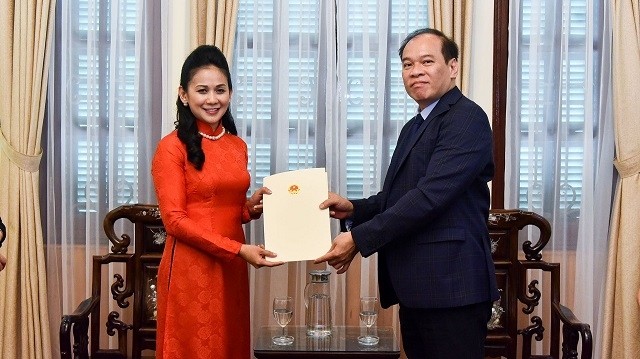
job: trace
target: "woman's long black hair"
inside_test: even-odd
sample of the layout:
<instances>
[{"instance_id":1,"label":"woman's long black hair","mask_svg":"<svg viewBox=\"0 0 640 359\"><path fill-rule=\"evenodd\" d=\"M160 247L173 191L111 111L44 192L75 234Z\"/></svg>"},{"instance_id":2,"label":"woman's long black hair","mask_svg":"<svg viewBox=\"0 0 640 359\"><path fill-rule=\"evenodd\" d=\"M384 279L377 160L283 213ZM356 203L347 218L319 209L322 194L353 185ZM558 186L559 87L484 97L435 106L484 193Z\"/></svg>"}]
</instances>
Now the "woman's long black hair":
<instances>
[{"instance_id":1,"label":"woman's long black hair","mask_svg":"<svg viewBox=\"0 0 640 359\"><path fill-rule=\"evenodd\" d=\"M186 92L189 83L197 71L202 68L210 66L214 66L220 69L227 78L229 91L232 91L232 85L230 71L226 58L220 49L215 46L209 45L201 45L191 52L191 53L185 60L181 72L180 85ZM186 145L188 161L192 163L196 169L201 170L205 159L205 156L201 146L202 138L198 133L197 120L188 106L184 106L179 95L176 102L177 110L177 118L174 123L177 131L178 138ZM222 125L229 134L237 135L237 129L229 107L221 119Z\"/></svg>"}]
</instances>

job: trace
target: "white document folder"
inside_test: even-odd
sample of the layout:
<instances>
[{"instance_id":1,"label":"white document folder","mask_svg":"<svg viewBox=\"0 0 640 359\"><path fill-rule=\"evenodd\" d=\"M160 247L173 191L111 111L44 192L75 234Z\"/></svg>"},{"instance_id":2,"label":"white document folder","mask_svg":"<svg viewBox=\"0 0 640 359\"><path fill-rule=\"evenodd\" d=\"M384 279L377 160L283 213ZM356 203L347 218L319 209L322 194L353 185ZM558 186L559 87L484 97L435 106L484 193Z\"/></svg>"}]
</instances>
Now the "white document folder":
<instances>
[{"instance_id":1,"label":"white document folder","mask_svg":"<svg viewBox=\"0 0 640 359\"><path fill-rule=\"evenodd\" d=\"M328 209L320 210L319 204L328 198L328 185L327 174L324 168L312 168L279 173L264 178L264 186L269 188L273 194L263 196L263 211L265 248L276 253L277 257L272 260L285 262L311 260L318 258L328 252L331 247L330 217Z\"/></svg>"}]
</instances>

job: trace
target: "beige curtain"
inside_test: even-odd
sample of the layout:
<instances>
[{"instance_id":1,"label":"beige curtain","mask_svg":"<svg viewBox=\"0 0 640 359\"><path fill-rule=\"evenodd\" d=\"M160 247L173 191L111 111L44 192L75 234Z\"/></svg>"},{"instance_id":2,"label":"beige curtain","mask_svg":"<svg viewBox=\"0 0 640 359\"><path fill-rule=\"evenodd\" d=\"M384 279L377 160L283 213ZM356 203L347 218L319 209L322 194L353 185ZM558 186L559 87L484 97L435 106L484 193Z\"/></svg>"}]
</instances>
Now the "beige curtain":
<instances>
[{"instance_id":1,"label":"beige curtain","mask_svg":"<svg viewBox=\"0 0 640 359\"><path fill-rule=\"evenodd\" d=\"M225 55L230 66L233 60L234 38L235 38L238 4L238 0L191 0L191 13L195 21L191 21L191 44L193 48L203 44L214 45L221 49Z\"/></svg>"},{"instance_id":2,"label":"beige curtain","mask_svg":"<svg viewBox=\"0 0 640 359\"><path fill-rule=\"evenodd\" d=\"M0 85L0 181L0 215L7 226L8 236L2 251L8 258L7 268L0 274L0 357L5 358L51 358L51 350L48 321L45 263L39 197L39 171L41 154L41 135L45 104L45 96L54 19L55 0L32 0L28 1L0 1Z\"/></svg>"},{"instance_id":3,"label":"beige curtain","mask_svg":"<svg viewBox=\"0 0 640 359\"><path fill-rule=\"evenodd\" d=\"M469 71L471 63L471 36L473 0L429 0L429 26L443 32L454 40L460 48L460 66L459 75L456 80L456 84L464 94L468 94L469 86Z\"/></svg>"},{"instance_id":4,"label":"beige curtain","mask_svg":"<svg viewBox=\"0 0 640 359\"><path fill-rule=\"evenodd\" d=\"M640 358L640 312L635 298L640 286L640 234L640 222L637 217L640 212L640 108L637 104L637 95L640 91L640 12L640 5L637 0L616 0L612 2L613 8L613 94L616 155L615 165L620 176L617 185L611 224L610 244L605 303L602 358Z\"/></svg>"}]
</instances>

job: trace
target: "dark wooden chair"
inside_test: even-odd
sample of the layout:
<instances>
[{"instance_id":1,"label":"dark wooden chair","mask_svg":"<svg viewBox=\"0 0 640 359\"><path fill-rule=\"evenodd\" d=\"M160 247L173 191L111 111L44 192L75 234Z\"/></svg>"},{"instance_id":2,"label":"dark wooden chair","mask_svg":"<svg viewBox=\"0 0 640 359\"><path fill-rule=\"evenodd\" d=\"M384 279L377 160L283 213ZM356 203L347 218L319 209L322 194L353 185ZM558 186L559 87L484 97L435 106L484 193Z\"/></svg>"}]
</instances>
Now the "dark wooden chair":
<instances>
[{"instance_id":1,"label":"dark wooden chair","mask_svg":"<svg viewBox=\"0 0 640 359\"><path fill-rule=\"evenodd\" d=\"M141 358L144 350L155 350L156 326L155 314L156 276L164 245L166 234L156 205L137 204L121 206L109 212L105 218L103 224L106 235L112 245L109 253L102 256L93 256L92 279L92 296L83 301L72 314L63 316L60 328L60 349L62 358ZM109 294L103 292L103 269L117 263L124 267L124 275L120 273L114 274ZM126 219L134 224L133 244L131 236L125 233L118 237L114 225L119 219ZM131 323L126 323L120 320L121 312L113 310L107 314L103 312L109 302L123 310L132 308ZM117 333L117 349L101 349L100 338L106 334L113 336ZM73 347L71 343L71 333L73 333Z\"/></svg>"},{"instance_id":2,"label":"dark wooden chair","mask_svg":"<svg viewBox=\"0 0 640 359\"><path fill-rule=\"evenodd\" d=\"M487 358L517 358L556 359L560 358L569 359L578 358L591 359L593 348L590 326L579 321L569 309L560 303L560 264L547 262L542 259L542 251L551 238L551 227L546 219L534 213L518 210L491 210L488 222L498 285L501 293L501 300L494 302L493 315L488 324L489 332L485 345ZM542 341L546 338L549 355L532 355L533 340ZM519 235L527 233L528 226L536 227L539 233L536 241L520 240ZM529 278L537 272L539 276L548 273L549 281L545 280L544 288L539 288L539 280ZM547 320L543 320L544 316L536 313L536 307L545 308L550 313ZM519 320L524 316L531 324L523 328L518 328ZM580 357L577 348L581 340Z\"/></svg>"},{"instance_id":3,"label":"dark wooden chair","mask_svg":"<svg viewBox=\"0 0 640 359\"><path fill-rule=\"evenodd\" d=\"M92 280L92 296L83 301L72 314L63 316L60 331L61 358L142 358L144 349L154 350L156 329L155 312L155 279L166 235L156 205L138 204L118 207L107 214L104 221L105 232L112 245L109 254L93 257ZM569 309L560 304L560 264L544 262L541 252L550 239L551 231L548 221L534 213L517 210L492 210L488 221L492 243L492 251L502 298L495 303L486 343L487 358L510 358L553 359L592 358L592 339L589 325L579 321ZM114 225L120 219L126 219L134 224L133 247L132 238L129 234L116 235ZM114 274L111 285L103 281L104 267L120 264L124 274ZM537 241L520 241L519 236L528 225L538 228ZM531 355L534 341L546 341L549 355ZM117 333L117 349L102 349L100 345L106 334L113 337ZM527 279L536 272L545 273L549 278L540 289L538 281ZM127 323L119 319L125 309L131 312ZM119 310L104 310L110 302ZM536 312L547 307L548 317ZM518 329L519 317L521 322L531 322ZM102 293L102 286L110 287L109 293Z\"/></svg>"}]
</instances>

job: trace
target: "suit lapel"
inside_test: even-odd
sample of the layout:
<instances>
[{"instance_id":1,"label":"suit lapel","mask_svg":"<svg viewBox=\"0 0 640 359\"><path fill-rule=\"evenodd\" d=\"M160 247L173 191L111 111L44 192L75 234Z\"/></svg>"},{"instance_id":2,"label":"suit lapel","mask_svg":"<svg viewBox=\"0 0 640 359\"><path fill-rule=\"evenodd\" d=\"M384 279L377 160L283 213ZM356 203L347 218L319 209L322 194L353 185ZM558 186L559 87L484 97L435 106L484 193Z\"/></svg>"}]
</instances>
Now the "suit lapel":
<instances>
[{"instance_id":1,"label":"suit lapel","mask_svg":"<svg viewBox=\"0 0 640 359\"><path fill-rule=\"evenodd\" d=\"M453 104L455 104L462 96L462 94L458 88L455 87L445 94L424 121L410 141L406 146L402 146L404 152L398 154L400 157L396 166L390 167L393 173L388 174L385 183L389 180L389 184L394 180L399 170L413 148L422 136L422 134L433 120L449 111Z\"/></svg>"}]
</instances>

